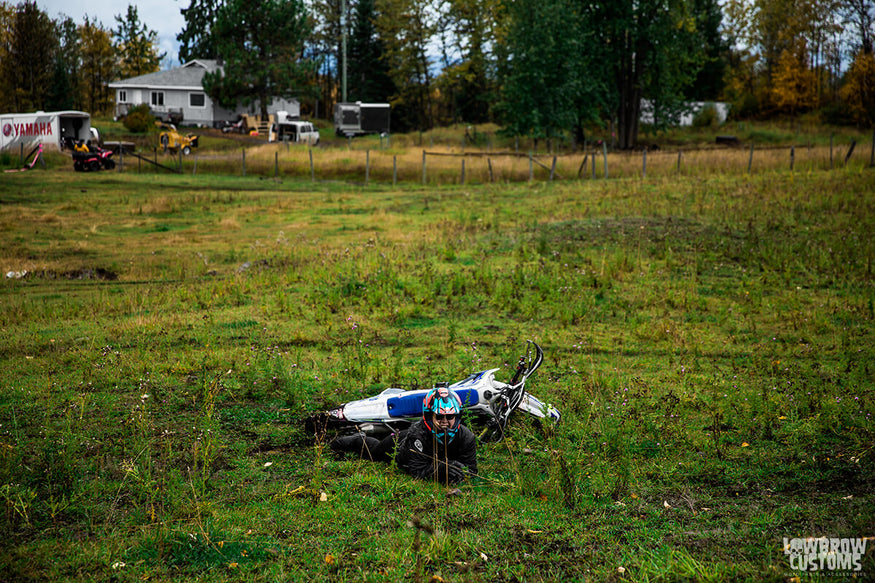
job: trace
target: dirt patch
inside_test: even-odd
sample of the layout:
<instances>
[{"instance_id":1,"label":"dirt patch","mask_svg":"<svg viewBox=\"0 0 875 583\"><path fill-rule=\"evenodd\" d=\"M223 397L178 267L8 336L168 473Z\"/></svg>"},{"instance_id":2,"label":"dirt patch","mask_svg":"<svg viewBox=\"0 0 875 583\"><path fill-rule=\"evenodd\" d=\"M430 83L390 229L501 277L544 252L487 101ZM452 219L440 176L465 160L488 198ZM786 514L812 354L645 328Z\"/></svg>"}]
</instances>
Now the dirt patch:
<instances>
[{"instance_id":1,"label":"dirt patch","mask_svg":"<svg viewBox=\"0 0 875 583\"><path fill-rule=\"evenodd\" d=\"M84 268L64 271L52 270L43 270L26 273L23 277L26 279L30 278L39 279L45 279L92 280L114 281L118 279L118 273L99 267L94 268Z\"/></svg>"}]
</instances>

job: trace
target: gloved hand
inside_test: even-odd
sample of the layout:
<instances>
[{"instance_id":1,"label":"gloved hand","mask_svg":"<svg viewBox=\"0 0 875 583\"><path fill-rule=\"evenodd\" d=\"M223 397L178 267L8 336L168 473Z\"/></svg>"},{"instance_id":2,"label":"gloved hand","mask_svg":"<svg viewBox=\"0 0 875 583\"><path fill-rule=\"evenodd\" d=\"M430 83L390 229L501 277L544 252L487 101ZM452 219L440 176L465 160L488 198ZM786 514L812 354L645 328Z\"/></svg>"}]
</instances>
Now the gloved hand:
<instances>
[{"instance_id":1,"label":"gloved hand","mask_svg":"<svg viewBox=\"0 0 875 583\"><path fill-rule=\"evenodd\" d=\"M449 482L456 483L464 480L467 474L467 468L460 462L456 460L452 460L447 463L447 477Z\"/></svg>"}]
</instances>

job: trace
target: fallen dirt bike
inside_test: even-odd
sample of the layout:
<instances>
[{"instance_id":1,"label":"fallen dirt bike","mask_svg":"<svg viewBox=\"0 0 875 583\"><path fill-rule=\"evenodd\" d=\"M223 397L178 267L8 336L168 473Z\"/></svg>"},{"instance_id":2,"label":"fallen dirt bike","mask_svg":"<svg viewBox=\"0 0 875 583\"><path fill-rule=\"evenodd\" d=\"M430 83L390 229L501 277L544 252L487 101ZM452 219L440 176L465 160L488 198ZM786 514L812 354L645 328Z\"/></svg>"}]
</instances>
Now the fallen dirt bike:
<instances>
[{"instance_id":1,"label":"fallen dirt bike","mask_svg":"<svg viewBox=\"0 0 875 583\"><path fill-rule=\"evenodd\" d=\"M463 406L463 415L466 424L472 423L485 426L479 434L482 441L497 441L502 439L511 414L519 410L541 421L558 422L561 416L558 410L548 403L543 402L525 390L526 381L542 364L544 356L541 347L534 342L528 340L526 354L520 358L514 376L508 384L495 379L495 373L502 369L496 368L477 372L449 387L459 396ZM313 415L306 420L308 433L320 435L331 433L340 435L359 432L376 437L384 436L404 429L422 417L423 400L428 390L404 390L397 388L387 388L377 395L367 398L348 402L330 410Z\"/></svg>"}]
</instances>

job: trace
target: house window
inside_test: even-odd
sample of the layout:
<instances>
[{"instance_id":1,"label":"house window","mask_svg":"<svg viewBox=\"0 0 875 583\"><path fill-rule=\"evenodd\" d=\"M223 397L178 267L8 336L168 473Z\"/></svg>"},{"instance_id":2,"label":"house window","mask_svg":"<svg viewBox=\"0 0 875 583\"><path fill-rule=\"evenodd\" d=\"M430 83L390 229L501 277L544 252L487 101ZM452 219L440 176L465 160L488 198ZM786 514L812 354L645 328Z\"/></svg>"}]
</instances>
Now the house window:
<instances>
[{"instance_id":1,"label":"house window","mask_svg":"<svg viewBox=\"0 0 875 583\"><path fill-rule=\"evenodd\" d=\"M190 101L190 107L205 107L205 94L201 93L189 93Z\"/></svg>"},{"instance_id":2,"label":"house window","mask_svg":"<svg viewBox=\"0 0 875 583\"><path fill-rule=\"evenodd\" d=\"M151 106L164 106L164 92L154 91L151 94Z\"/></svg>"},{"instance_id":3,"label":"house window","mask_svg":"<svg viewBox=\"0 0 875 583\"><path fill-rule=\"evenodd\" d=\"M127 99L126 92L125 90L120 90L118 93L118 103L127 103Z\"/></svg>"}]
</instances>

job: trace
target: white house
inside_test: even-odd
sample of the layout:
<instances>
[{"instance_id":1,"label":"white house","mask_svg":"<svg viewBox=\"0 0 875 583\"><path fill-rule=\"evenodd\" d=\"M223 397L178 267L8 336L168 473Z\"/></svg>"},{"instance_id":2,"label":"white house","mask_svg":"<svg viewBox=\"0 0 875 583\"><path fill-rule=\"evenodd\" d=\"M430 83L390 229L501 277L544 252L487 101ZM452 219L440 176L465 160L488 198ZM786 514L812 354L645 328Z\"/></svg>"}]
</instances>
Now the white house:
<instances>
[{"instance_id":1,"label":"white house","mask_svg":"<svg viewBox=\"0 0 875 583\"><path fill-rule=\"evenodd\" d=\"M716 120L718 124L724 123L728 116L730 108L730 104L723 102L688 102L683 112L675 119L670 121L671 125L676 125L684 127L692 126L695 116L706 107L713 106L716 112ZM652 102L648 100L641 100L641 108L639 120L641 123L650 124L655 122Z\"/></svg>"},{"instance_id":2,"label":"white house","mask_svg":"<svg viewBox=\"0 0 875 583\"><path fill-rule=\"evenodd\" d=\"M152 73L111 83L107 86L115 91L116 101L115 114L116 118L124 116L133 107L144 103L150 106L152 113L161 119L183 125L217 127L228 121L235 121L242 113L255 113L259 111L257 102L248 107L238 106L234 111L224 108L210 98L203 90L203 77L205 73L223 70L220 61L200 59L190 61L177 68ZM275 98L268 107L268 112L273 115L278 111L286 111L294 117L299 117L300 107L298 101Z\"/></svg>"}]
</instances>

